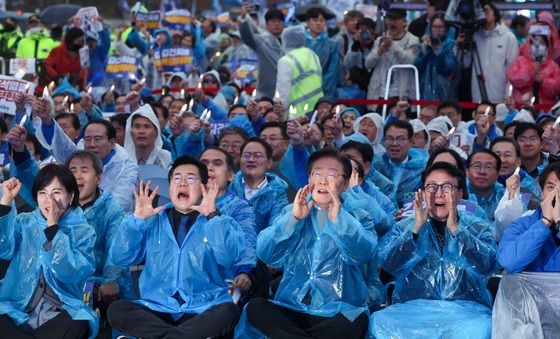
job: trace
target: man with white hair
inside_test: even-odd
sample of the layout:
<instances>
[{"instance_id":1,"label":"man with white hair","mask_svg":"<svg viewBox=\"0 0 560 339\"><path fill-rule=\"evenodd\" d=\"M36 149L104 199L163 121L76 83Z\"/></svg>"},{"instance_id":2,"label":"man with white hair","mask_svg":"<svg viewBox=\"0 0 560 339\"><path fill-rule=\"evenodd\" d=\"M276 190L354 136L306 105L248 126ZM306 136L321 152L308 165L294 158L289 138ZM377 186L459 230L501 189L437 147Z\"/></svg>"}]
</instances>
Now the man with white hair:
<instances>
[{"instance_id":1,"label":"man with white hair","mask_svg":"<svg viewBox=\"0 0 560 339\"><path fill-rule=\"evenodd\" d=\"M304 108L306 104L310 107L314 107L317 101L323 96L322 69L319 58L312 50L306 47L306 39L305 28L301 25L286 28L282 34L282 45L288 53L278 60L278 68L276 89L280 96L283 106L287 108L292 105L300 115L305 113Z\"/></svg>"},{"instance_id":2,"label":"man with white hair","mask_svg":"<svg viewBox=\"0 0 560 339\"><path fill-rule=\"evenodd\" d=\"M151 106L147 104L142 106L127 118L124 147L130 160L139 165L156 165L162 167L165 171L170 167L171 161L171 155L169 151L162 149L163 143L160 132L160 126L157 118Z\"/></svg>"}]
</instances>

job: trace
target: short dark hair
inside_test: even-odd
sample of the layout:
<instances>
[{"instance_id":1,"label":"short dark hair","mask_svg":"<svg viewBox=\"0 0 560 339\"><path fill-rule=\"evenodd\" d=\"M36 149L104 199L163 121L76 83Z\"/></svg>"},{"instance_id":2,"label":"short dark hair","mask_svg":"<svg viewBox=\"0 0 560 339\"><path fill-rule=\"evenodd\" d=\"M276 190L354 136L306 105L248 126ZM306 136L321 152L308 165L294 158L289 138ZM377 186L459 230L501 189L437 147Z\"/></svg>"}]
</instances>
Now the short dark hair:
<instances>
[{"instance_id":1,"label":"short dark hair","mask_svg":"<svg viewBox=\"0 0 560 339\"><path fill-rule=\"evenodd\" d=\"M495 21L496 23L500 23L502 16L499 10L496 6L496 5L488 1L487 0L486 5L487 5L491 8L493 12L495 17Z\"/></svg>"},{"instance_id":2,"label":"short dark hair","mask_svg":"<svg viewBox=\"0 0 560 339\"><path fill-rule=\"evenodd\" d=\"M476 112L480 106L490 106L492 110L491 111L493 112L488 114L493 114L491 115L496 116L496 107L493 103L489 101L484 101L484 100L480 102L476 105L474 112L475 115L476 113Z\"/></svg>"},{"instance_id":3,"label":"short dark hair","mask_svg":"<svg viewBox=\"0 0 560 339\"><path fill-rule=\"evenodd\" d=\"M512 127L515 127L517 130L517 127L523 122L515 120L513 121L512 121L507 125L504 127L504 133L507 132L508 129ZM515 132L514 133L515 135Z\"/></svg>"},{"instance_id":4,"label":"short dark hair","mask_svg":"<svg viewBox=\"0 0 560 339\"><path fill-rule=\"evenodd\" d=\"M499 143L503 143L503 142L512 144L514 147L517 158L521 157L521 152L519 144L516 141L504 136L499 136L494 139L490 144L489 149L492 150L495 145Z\"/></svg>"},{"instance_id":5,"label":"short dark hair","mask_svg":"<svg viewBox=\"0 0 560 339\"><path fill-rule=\"evenodd\" d=\"M126 128L126 123L128 119L128 117L132 114L128 113L119 113L121 114L117 114L110 117L110 122L112 123L116 123L122 127L122 128Z\"/></svg>"},{"instance_id":6,"label":"short dark hair","mask_svg":"<svg viewBox=\"0 0 560 339\"><path fill-rule=\"evenodd\" d=\"M36 176L32 186L32 195L36 204L38 192L53 182L54 179L57 179L69 194L73 194L73 198L70 207L77 207L79 204L79 188L73 173L66 166L58 164L48 164L39 171Z\"/></svg>"},{"instance_id":7,"label":"short dark hair","mask_svg":"<svg viewBox=\"0 0 560 339\"><path fill-rule=\"evenodd\" d=\"M106 134L109 140L114 139L116 139L116 131L114 127L111 122L108 121L103 119L94 119L86 124L84 128L84 133L90 125L94 124L98 124L103 125L106 129Z\"/></svg>"},{"instance_id":8,"label":"short dark hair","mask_svg":"<svg viewBox=\"0 0 560 339\"><path fill-rule=\"evenodd\" d=\"M259 102L264 101L271 103L270 104L274 105L274 103L273 99L269 97L264 96L262 97L258 100L257 99L257 103L261 103Z\"/></svg>"},{"instance_id":9,"label":"short dark hair","mask_svg":"<svg viewBox=\"0 0 560 339\"><path fill-rule=\"evenodd\" d=\"M279 20L283 21L285 20L285 16L283 12L281 10L274 8L270 9L265 13L265 22L276 19Z\"/></svg>"},{"instance_id":10,"label":"short dark hair","mask_svg":"<svg viewBox=\"0 0 560 339\"><path fill-rule=\"evenodd\" d=\"M471 162L472 164L472 159L478 154L484 153L489 155L493 157L496 161L496 168L499 170L501 167L501 159L492 151L488 149L480 149L470 154L467 159L467 168L470 168Z\"/></svg>"},{"instance_id":11,"label":"short dark hair","mask_svg":"<svg viewBox=\"0 0 560 339\"><path fill-rule=\"evenodd\" d=\"M344 15L344 20L353 19L351 18L356 18L360 19L364 18L364 13L358 10L354 9L347 11Z\"/></svg>"},{"instance_id":12,"label":"short dark hair","mask_svg":"<svg viewBox=\"0 0 560 339\"><path fill-rule=\"evenodd\" d=\"M273 154L273 150L271 146L266 142L262 139L258 137L251 137L242 145L240 149L240 153L243 153L245 148L249 143L254 142L261 144L265 149L266 155L268 159L272 158Z\"/></svg>"},{"instance_id":13,"label":"short dark hair","mask_svg":"<svg viewBox=\"0 0 560 339\"><path fill-rule=\"evenodd\" d=\"M538 178L540 187L541 187L541 190L544 190L544 186L549 175L554 172L559 180L560 180L560 163L552 163L547 166L541 173Z\"/></svg>"},{"instance_id":14,"label":"short dark hair","mask_svg":"<svg viewBox=\"0 0 560 339\"><path fill-rule=\"evenodd\" d=\"M359 179L362 179L363 180L365 176L365 172L364 167L362 164L352 157L347 155L345 156L351 160L353 160L356 164L357 170Z\"/></svg>"},{"instance_id":15,"label":"short dark hair","mask_svg":"<svg viewBox=\"0 0 560 339\"><path fill-rule=\"evenodd\" d=\"M169 112L168 108L159 102L154 102L149 104L156 115L156 118L158 114L156 110L159 109L161 109L163 114L163 117L166 119L170 118L169 117Z\"/></svg>"},{"instance_id":16,"label":"short dark hair","mask_svg":"<svg viewBox=\"0 0 560 339\"><path fill-rule=\"evenodd\" d=\"M160 97L158 101L160 103L162 103L165 98L170 97L171 97L173 102L174 97L170 94L165 94L161 96Z\"/></svg>"},{"instance_id":17,"label":"short dark hair","mask_svg":"<svg viewBox=\"0 0 560 339\"><path fill-rule=\"evenodd\" d=\"M306 12L306 20L313 19L311 18L315 19L319 17L319 15L322 15L325 20L327 16L325 11L323 8L316 6L312 6L314 7L310 7Z\"/></svg>"},{"instance_id":18,"label":"short dark hair","mask_svg":"<svg viewBox=\"0 0 560 339\"><path fill-rule=\"evenodd\" d=\"M168 182L171 182L171 179L176 168L180 166L187 165L192 165L198 168L200 176L201 182L206 185L208 181L208 173L206 165L200 161L200 160L189 155L183 155L175 160L172 165L168 173Z\"/></svg>"},{"instance_id":19,"label":"short dark hair","mask_svg":"<svg viewBox=\"0 0 560 339\"><path fill-rule=\"evenodd\" d=\"M408 139L412 139L414 134L414 131L412 126L408 121L394 120L386 124L383 131L385 136L387 132L391 127L399 129L403 129L407 130L408 138Z\"/></svg>"},{"instance_id":20,"label":"short dark hair","mask_svg":"<svg viewBox=\"0 0 560 339\"><path fill-rule=\"evenodd\" d=\"M103 164L101 160L93 153L89 151L83 150L78 150L71 154L69 158L66 161L65 165L69 168L70 168L70 164L73 159L88 159L91 161L96 174L98 175L102 175L103 173Z\"/></svg>"},{"instance_id":21,"label":"short dark hair","mask_svg":"<svg viewBox=\"0 0 560 339\"><path fill-rule=\"evenodd\" d=\"M287 134L287 128L286 123L282 122L273 121L269 121L262 124L260 128L260 133L262 133L265 129L270 128L279 128L281 132L282 137L284 140L288 140L290 138Z\"/></svg>"},{"instance_id":22,"label":"short dark hair","mask_svg":"<svg viewBox=\"0 0 560 339\"><path fill-rule=\"evenodd\" d=\"M439 148L431 154L427 162L426 167L426 168L429 167L434 164L435 159L441 154L446 153L450 154L455 160L457 164L458 169L460 169L464 174L465 170L465 167L463 158L454 150L453 149Z\"/></svg>"},{"instance_id":23,"label":"short dark hair","mask_svg":"<svg viewBox=\"0 0 560 339\"><path fill-rule=\"evenodd\" d=\"M27 141L33 143L35 150L34 156L36 154L42 154L43 147L42 145L35 135L29 134L27 134L26 142Z\"/></svg>"},{"instance_id":24,"label":"short dark hair","mask_svg":"<svg viewBox=\"0 0 560 339\"><path fill-rule=\"evenodd\" d=\"M357 25L358 27L362 26L366 26L369 29L374 30L375 28L375 21L374 21L370 18L366 18L362 17L358 22Z\"/></svg>"},{"instance_id":25,"label":"short dark hair","mask_svg":"<svg viewBox=\"0 0 560 339\"><path fill-rule=\"evenodd\" d=\"M235 173L235 166L234 161L232 157L228 152L217 146L210 146L203 149L205 150L200 153L199 159L201 158L204 153L210 150L214 150L222 153L225 157L228 170L234 171Z\"/></svg>"},{"instance_id":26,"label":"short dark hair","mask_svg":"<svg viewBox=\"0 0 560 339\"><path fill-rule=\"evenodd\" d=\"M459 188L463 190L463 193L465 193L466 185L466 180L464 172L458 168L448 163L444 162L437 162L432 164L432 165L428 167L422 172L421 177L422 185L424 185L427 178L431 173L437 170L442 170L446 172L451 176L457 179Z\"/></svg>"},{"instance_id":27,"label":"short dark hair","mask_svg":"<svg viewBox=\"0 0 560 339\"><path fill-rule=\"evenodd\" d=\"M229 116L234 109L239 108L244 108L246 111L247 109L246 105L238 103L238 104L233 105L229 108L228 113L228 118Z\"/></svg>"},{"instance_id":28,"label":"short dark hair","mask_svg":"<svg viewBox=\"0 0 560 339\"><path fill-rule=\"evenodd\" d=\"M333 158L339 162L342 165L344 174L343 173L344 178L348 180L352 173L352 166L350 160L347 156L342 155L337 149L330 147L325 147L311 154L308 161L308 174L310 175L315 162L323 158Z\"/></svg>"},{"instance_id":29,"label":"short dark hair","mask_svg":"<svg viewBox=\"0 0 560 339\"><path fill-rule=\"evenodd\" d=\"M541 139L542 139L543 129L539 126L533 123L525 122L521 122L516 128L514 134L514 140L518 141L518 139L522 134L528 130L535 130Z\"/></svg>"},{"instance_id":30,"label":"short dark hair","mask_svg":"<svg viewBox=\"0 0 560 339\"><path fill-rule=\"evenodd\" d=\"M230 126L232 127L227 127L222 129L218 138L218 144L220 143L223 138L224 137L228 135L240 135L245 141L249 139L249 137L246 131L241 128L237 126Z\"/></svg>"},{"instance_id":31,"label":"short dark hair","mask_svg":"<svg viewBox=\"0 0 560 339\"><path fill-rule=\"evenodd\" d=\"M456 101L446 100L447 101L442 101L438 107L437 108L437 113L439 114L441 109L449 107L455 108L454 109L460 114L462 113L462 109L461 107Z\"/></svg>"},{"instance_id":32,"label":"short dark hair","mask_svg":"<svg viewBox=\"0 0 560 339\"><path fill-rule=\"evenodd\" d=\"M519 26L525 26L530 20L529 18L523 15L516 15L511 21L510 26L512 29L516 29Z\"/></svg>"},{"instance_id":33,"label":"short dark hair","mask_svg":"<svg viewBox=\"0 0 560 339\"><path fill-rule=\"evenodd\" d=\"M343 152L350 149L353 149L360 153L365 163L366 162L372 162L374 157L374 150L371 144L367 144L360 142L352 140L343 144L340 148L340 152Z\"/></svg>"},{"instance_id":34,"label":"short dark hair","mask_svg":"<svg viewBox=\"0 0 560 339\"><path fill-rule=\"evenodd\" d=\"M77 130L81 129L80 128L80 122L77 114L64 112L55 116L55 119L58 123L60 119L64 119L69 118L71 121L72 127Z\"/></svg>"}]
</instances>

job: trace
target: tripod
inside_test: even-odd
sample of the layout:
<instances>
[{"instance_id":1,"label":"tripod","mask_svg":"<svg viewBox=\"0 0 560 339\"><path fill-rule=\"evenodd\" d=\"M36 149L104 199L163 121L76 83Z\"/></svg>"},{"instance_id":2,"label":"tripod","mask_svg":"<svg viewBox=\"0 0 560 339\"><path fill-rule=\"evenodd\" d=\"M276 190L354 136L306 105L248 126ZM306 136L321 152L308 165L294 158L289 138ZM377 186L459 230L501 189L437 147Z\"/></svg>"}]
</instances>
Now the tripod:
<instances>
[{"instance_id":1,"label":"tripod","mask_svg":"<svg viewBox=\"0 0 560 339\"><path fill-rule=\"evenodd\" d=\"M482 101L488 101L488 97L486 88L485 81L479 54L476 43L472 39L472 34L466 40L462 48L460 48L457 57L460 69L462 74L467 75L461 78L462 88L468 88L467 95L469 98L461 97L465 100L470 101L472 100L471 85L472 72L474 71ZM464 61L466 53L470 53L471 56L469 65L465 66ZM456 87L458 78L455 78L452 87L454 90ZM455 93L455 90L448 93L451 97L451 93Z\"/></svg>"}]
</instances>

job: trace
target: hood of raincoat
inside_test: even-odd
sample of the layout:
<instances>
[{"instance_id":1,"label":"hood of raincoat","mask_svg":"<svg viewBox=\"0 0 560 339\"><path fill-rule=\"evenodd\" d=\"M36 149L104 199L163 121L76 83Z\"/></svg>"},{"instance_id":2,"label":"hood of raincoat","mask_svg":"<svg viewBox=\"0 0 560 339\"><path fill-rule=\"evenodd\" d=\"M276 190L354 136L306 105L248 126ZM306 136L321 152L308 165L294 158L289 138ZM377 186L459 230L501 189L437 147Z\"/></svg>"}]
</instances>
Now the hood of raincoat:
<instances>
[{"instance_id":1,"label":"hood of raincoat","mask_svg":"<svg viewBox=\"0 0 560 339\"><path fill-rule=\"evenodd\" d=\"M239 116L235 116L228 124L227 127L231 127L235 126L239 127L245 131L249 136L249 137L253 137L255 136L255 132L250 121L248 120L247 116L241 115L237 115Z\"/></svg>"},{"instance_id":2,"label":"hood of raincoat","mask_svg":"<svg viewBox=\"0 0 560 339\"><path fill-rule=\"evenodd\" d=\"M428 131L433 131L441 133L443 135L447 135L447 134L452 127L453 125L449 118L446 116L442 116L435 118L428 123L427 127Z\"/></svg>"},{"instance_id":3,"label":"hood of raincoat","mask_svg":"<svg viewBox=\"0 0 560 339\"><path fill-rule=\"evenodd\" d=\"M77 91L75 87L74 87L69 83L67 78L65 77L63 80L55 89L51 94L51 98L57 95L68 95L72 96L73 99L81 99L81 93Z\"/></svg>"},{"instance_id":4,"label":"hood of raincoat","mask_svg":"<svg viewBox=\"0 0 560 339\"><path fill-rule=\"evenodd\" d=\"M222 84L218 71L214 70L212 70L203 74L203 78L207 75L211 75L217 80L219 88L223 87L222 86Z\"/></svg>"},{"instance_id":5,"label":"hood of raincoat","mask_svg":"<svg viewBox=\"0 0 560 339\"><path fill-rule=\"evenodd\" d=\"M429 150L431 143L431 137L428 128L423 122L418 119L412 119L414 120L410 120L410 124L412 125L414 133L416 133L420 131L425 131L427 135L427 142L423 149L427 151Z\"/></svg>"},{"instance_id":6,"label":"hood of raincoat","mask_svg":"<svg viewBox=\"0 0 560 339\"><path fill-rule=\"evenodd\" d=\"M184 81L187 81L187 75L183 72L175 72L170 76L168 81L167 82L167 86L170 87L171 87L171 83L173 78L175 77L179 77L180 78Z\"/></svg>"},{"instance_id":7,"label":"hood of raincoat","mask_svg":"<svg viewBox=\"0 0 560 339\"><path fill-rule=\"evenodd\" d=\"M368 113L358 118L354 123L353 128L355 132L359 132L359 128L360 122L364 119L371 119L377 127L377 131L376 136L374 141L369 143L375 146L376 145L380 145L382 144L383 136L384 122L382 116L377 113Z\"/></svg>"},{"instance_id":8,"label":"hood of raincoat","mask_svg":"<svg viewBox=\"0 0 560 339\"><path fill-rule=\"evenodd\" d=\"M125 148L128 158L136 164L138 162L137 160L135 148L131 134L131 128L132 122L135 116L141 116L146 118L150 120L152 124L156 127L158 135L155 141L155 146L147 160L145 164L153 164L162 148L163 144L162 138L160 136L161 132L159 122L156 115L150 105L145 104L131 114L127 120L125 134L124 148Z\"/></svg>"},{"instance_id":9,"label":"hood of raincoat","mask_svg":"<svg viewBox=\"0 0 560 339\"><path fill-rule=\"evenodd\" d=\"M306 47L306 34L305 29L303 25L299 25L295 26L292 26L285 29L282 34L282 45L285 50L288 51L302 47Z\"/></svg>"},{"instance_id":10,"label":"hood of raincoat","mask_svg":"<svg viewBox=\"0 0 560 339\"><path fill-rule=\"evenodd\" d=\"M550 31L550 35L546 37L548 43L547 50L547 55L545 60L554 60L553 57L555 51L555 47L557 47L560 42L558 36L558 32L555 27L546 21L539 21L539 23L545 24L549 27ZM531 43L533 39L531 35L529 35L525 41L521 47L520 45L519 54L520 56L524 56L533 61L533 57L531 47Z\"/></svg>"}]
</instances>

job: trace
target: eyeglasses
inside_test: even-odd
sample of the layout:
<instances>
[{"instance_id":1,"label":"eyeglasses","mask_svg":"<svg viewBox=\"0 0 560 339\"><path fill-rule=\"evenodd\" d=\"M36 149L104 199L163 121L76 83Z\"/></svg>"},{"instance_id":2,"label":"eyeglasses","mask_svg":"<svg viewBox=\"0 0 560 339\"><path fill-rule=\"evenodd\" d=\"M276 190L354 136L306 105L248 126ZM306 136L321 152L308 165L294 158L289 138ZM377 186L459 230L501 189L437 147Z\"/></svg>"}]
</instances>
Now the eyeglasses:
<instances>
[{"instance_id":1,"label":"eyeglasses","mask_svg":"<svg viewBox=\"0 0 560 339\"><path fill-rule=\"evenodd\" d=\"M429 193L433 194L436 193L441 187L442 192L445 193L450 193L454 188L458 188L458 186L450 183L446 183L442 184L428 184L424 186L424 190L425 190Z\"/></svg>"},{"instance_id":2,"label":"eyeglasses","mask_svg":"<svg viewBox=\"0 0 560 339\"><path fill-rule=\"evenodd\" d=\"M172 177L172 182L175 184L185 183L190 185L194 184L197 180L201 180L200 178L194 175L188 175L184 176L178 175L176 175Z\"/></svg>"},{"instance_id":3,"label":"eyeglasses","mask_svg":"<svg viewBox=\"0 0 560 339\"><path fill-rule=\"evenodd\" d=\"M106 137L104 136L98 136L92 137L88 136L83 138L85 144L89 144L92 143L93 140L94 144L98 144L102 142Z\"/></svg>"},{"instance_id":4,"label":"eyeglasses","mask_svg":"<svg viewBox=\"0 0 560 339\"><path fill-rule=\"evenodd\" d=\"M477 111L476 114L478 116L485 115L486 111L486 110L482 111ZM496 116L495 112L491 111L489 111L488 115L494 117Z\"/></svg>"},{"instance_id":5,"label":"eyeglasses","mask_svg":"<svg viewBox=\"0 0 560 339\"><path fill-rule=\"evenodd\" d=\"M314 180L319 181L324 178L326 178L328 182L331 182L336 180L342 175L334 171L329 171L325 172L318 170L314 170L311 175Z\"/></svg>"},{"instance_id":6,"label":"eyeglasses","mask_svg":"<svg viewBox=\"0 0 560 339\"><path fill-rule=\"evenodd\" d=\"M386 137L385 139L385 143L388 144L403 144L405 141L410 140L406 137L404 136L400 136L395 138L391 137Z\"/></svg>"},{"instance_id":7,"label":"eyeglasses","mask_svg":"<svg viewBox=\"0 0 560 339\"><path fill-rule=\"evenodd\" d=\"M235 151L239 150L241 147L242 143L238 142L231 143L223 142L224 143L220 143L219 146L221 149L226 150L231 149Z\"/></svg>"},{"instance_id":8,"label":"eyeglasses","mask_svg":"<svg viewBox=\"0 0 560 339\"><path fill-rule=\"evenodd\" d=\"M491 164L487 164L475 163L470 166L470 168L474 169L475 171L479 172L484 169L485 172L493 172L497 170L497 167Z\"/></svg>"},{"instance_id":9,"label":"eyeglasses","mask_svg":"<svg viewBox=\"0 0 560 339\"><path fill-rule=\"evenodd\" d=\"M242 155L243 158L248 160L254 157L256 161L257 160L263 159L265 156L265 154L261 152L243 152Z\"/></svg>"},{"instance_id":10,"label":"eyeglasses","mask_svg":"<svg viewBox=\"0 0 560 339\"><path fill-rule=\"evenodd\" d=\"M527 142L534 143L542 139L538 136L524 137L525 136L521 137L520 137L517 139L518 143L525 143Z\"/></svg>"}]
</instances>

